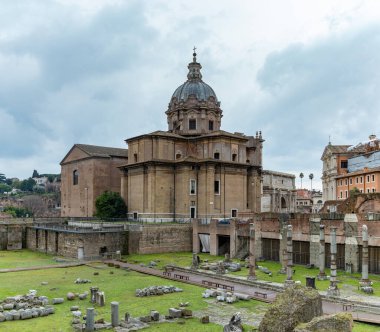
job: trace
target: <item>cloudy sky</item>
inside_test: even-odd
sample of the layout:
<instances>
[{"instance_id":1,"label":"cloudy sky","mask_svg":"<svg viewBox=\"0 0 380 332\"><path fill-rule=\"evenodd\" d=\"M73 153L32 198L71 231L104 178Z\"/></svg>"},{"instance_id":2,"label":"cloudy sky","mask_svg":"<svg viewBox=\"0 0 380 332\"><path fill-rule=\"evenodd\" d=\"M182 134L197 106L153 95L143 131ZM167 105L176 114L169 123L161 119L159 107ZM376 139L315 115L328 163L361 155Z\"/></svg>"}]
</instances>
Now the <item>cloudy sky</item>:
<instances>
[{"instance_id":1,"label":"cloudy sky","mask_svg":"<svg viewBox=\"0 0 380 332\"><path fill-rule=\"evenodd\" d=\"M28 178L36 168L40 173L59 173L61 161L73 144L78 143L118 147L126 147L124 139L144 133L167 128L165 112L174 89L185 81L193 46L197 46L198 60L202 65L203 80L214 88L224 111L222 129L253 135L260 129L264 137L264 168L297 174L314 173L313 187L320 187L321 165L320 156L331 135L332 144L354 144L366 140L369 134L379 134L380 114L380 2L375 0L310 1L294 0L241 1L237 0L192 1L126 0L13 0L0 2L0 172L9 177ZM309 187L311 182L304 180L304 186Z\"/></svg>"}]
</instances>

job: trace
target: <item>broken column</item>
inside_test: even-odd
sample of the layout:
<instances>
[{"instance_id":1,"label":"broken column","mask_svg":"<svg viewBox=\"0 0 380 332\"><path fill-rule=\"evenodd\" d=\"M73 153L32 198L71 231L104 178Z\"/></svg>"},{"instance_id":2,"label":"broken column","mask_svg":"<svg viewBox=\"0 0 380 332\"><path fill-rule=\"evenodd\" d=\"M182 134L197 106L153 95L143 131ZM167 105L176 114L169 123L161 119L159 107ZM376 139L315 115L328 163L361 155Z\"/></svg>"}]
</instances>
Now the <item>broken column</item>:
<instances>
[{"instance_id":1,"label":"broken column","mask_svg":"<svg viewBox=\"0 0 380 332\"><path fill-rule=\"evenodd\" d=\"M372 283L369 279L368 272L369 257L368 252L368 229L367 225L363 225L362 228L362 277L360 283L359 282L361 290L367 293L373 293Z\"/></svg>"},{"instance_id":2,"label":"broken column","mask_svg":"<svg viewBox=\"0 0 380 332\"><path fill-rule=\"evenodd\" d=\"M94 331L95 312L94 308L87 308L86 317L86 326L85 330L86 332L90 332Z\"/></svg>"},{"instance_id":3,"label":"broken column","mask_svg":"<svg viewBox=\"0 0 380 332\"><path fill-rule=\"evenodd\" d=\"M117 302L111 302L111 322L113 327L115 327L119 326L119 303Z\"/></svg>"},{"instance_id":4,"label":"broken column","mask_svg":"<svg viewBox=\"0 0 380 332\"><path fill-rule=\"evenodd\" d=\"M191 269L195 270L199 268L199 264L198 257L196 253L193 253L192 256L192 262Z\"/></svg>"},{"instance_id":5,"label":"broken column","mask_svg":"<svg viewBox=\"0 0 380 332\"><path fill-rule=\"evenodd\" d=\"M90 287L91 301L91 303L96 303L96 295L99 289L98 287Z\"/></svg>"},{"instance_id":6,"label":"broken column","mask_svg":"<svg viewBox=\"0 0 380 332\"><path fill-rule=\"evenodd\" d=\"M336 231L337 227L330 227L331 247L330 245L331 256L330 277L330 285L328 289L327 294L330 296L339 296L339 291L337 283L337 275L336 256L337 252L336 235Z\"/></svg>"},{"instance_id":7,"label":"broken column","mask_svg":"<svg viewBox=\"0 0 380 332\"><path fill-rule=\"evenodd\" d=\"M285 282L285 286L294 284L294 281L292 280L293 272L293 259L292 254L293 256L292 239L292 225L287 225L287 271L287 278Z\"/></svg>"},{"instance_id":8,"label":"broken column","mask_svg":"<svg viewBox=\"0 0 380 332\"><path fill-rule=\"evenodd\" d=\"M318 277L317 275L318 280L323 280L327 279L327 277L325 273L325 229L324 231L325 226L323 225L321 225L319 226L320 230L320 239L319 258L319 272Z\"/></svg>"},{"instance_id":9,"label":"broken column","mask_svg":"<svg viewBox=\"0 0 380 332\"><path fill-rule=\"evenodd\" d=\"M249 274L247 278L249 280L256 280L257 278L255 272L255 230L254 223L250 223L250 228L249 247Z\"/></svg>"}]
</instances>

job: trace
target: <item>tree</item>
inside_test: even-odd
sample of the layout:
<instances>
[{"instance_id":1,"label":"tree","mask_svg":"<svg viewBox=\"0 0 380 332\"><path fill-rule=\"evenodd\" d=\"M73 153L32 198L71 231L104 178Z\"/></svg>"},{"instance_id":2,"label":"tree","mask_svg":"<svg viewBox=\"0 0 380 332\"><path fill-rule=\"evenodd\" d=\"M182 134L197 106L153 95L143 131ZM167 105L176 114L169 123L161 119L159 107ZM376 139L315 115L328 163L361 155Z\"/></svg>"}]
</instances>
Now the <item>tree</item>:
<instances>
[{"instance_id":1,"label":"tree","mask_svg":"<svg viewBox=\"0 0 380 332\"><path fill-rule=\"evenodd\" d=\"M125 217L127 213L127 207L123 199L119 193L106 191L96 198L95 204L96 210L95 215L100 218L118 218Z\"/></svg>"},{"instance_id":2,"label":"tree","mask_svg":"<svg viewBox=\"0 0 380 332\"><path fill-rule=\"evenodd\" d=\"M31 178L24 180L19 183L19 189L21 189L23 191L27 191L31 192L33 191L33 187L36 185L36 181Z\"/></svg>"},{"instance_id":3,"label":"tree","mask_svg":"<svg viewBox=\"0 0 380 332\"><path fill-rule=\"evenodd\" d=\"M4 193L5 192L10 192L12 190L11 186L8 185L4 183L0 183L0 194Z\"/></svg>"},{"instance_id":4,"label":"tree","mask_svg":"<svg viewBox=\"0 0 380 332\"><path fill-rule=\"evenodd\" d=\"M302 180L304 176L305 175L301 172L299 176L301 180L301 190L302 188Z\"/></svg>"},{"instance_id":5,"label":"tree","mask_svg":"<svg viewBox=\"0 0 380 332\"><path fill-rule=\"evenodd\" d=\"M39 176L39 172L38 174L37 170L34 170L32 176L32 178L38 178Z\"/></svg>"},{"instance_id":6,"label":"tree","mask_svg":"<svg viewBox=\"0 0 380 332\"><path fill-rule=\"evenodd\" d=\"M349 192L349 195L352 196L358 194L360 194L360 190L356 187L352 188Z\"/></svg>"},{"instance_id":7,"label":"tree","mask_svg":"<svg viewBox=\"0 0 380 332\"><path fill-rule=\"evenodd\" d=\"M311 182L311 192L312 190L312 181L314 177L313 173L310 173L309 176L309 178Z\"/></svg>"},{"instance_id":8,"label":"tree","mask_svg":"<svg viewBox=\"0 0 380 332\"><path fill-rule=\"evenodd\" d=\"M0 173L0 183L6 183L6 178L4 174L2 173Z\"/></svg>"}]
</instances>

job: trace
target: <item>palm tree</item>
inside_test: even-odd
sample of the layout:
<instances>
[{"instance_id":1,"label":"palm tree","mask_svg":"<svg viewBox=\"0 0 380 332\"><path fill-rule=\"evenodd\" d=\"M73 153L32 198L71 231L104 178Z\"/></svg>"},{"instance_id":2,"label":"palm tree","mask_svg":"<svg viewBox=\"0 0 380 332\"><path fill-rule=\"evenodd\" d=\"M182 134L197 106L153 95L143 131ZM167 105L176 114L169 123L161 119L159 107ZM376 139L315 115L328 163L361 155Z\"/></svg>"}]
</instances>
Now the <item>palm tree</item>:
<instances>
[{"instance_id":1,"label":"palm tree","mask_svg":"<svg viewBox=\"0 0 380 332\"><path fill-rule=\"evenodd\" d=\"M313 173L310 173L309 176L309 178L311 182L311 192L312 190L312 181L314 177Z\"/></svg>"},{"instance_id":2,"label":"palm tree","mask_svg":"<svg viewBox=\"0 0 380 332\"><path fill-rule=\"evenodd\" d=\"M299 176L301 180L301 190L302 188L302 180L304 176L305 175L301 172Z\"/></svg>"}]
</instances>

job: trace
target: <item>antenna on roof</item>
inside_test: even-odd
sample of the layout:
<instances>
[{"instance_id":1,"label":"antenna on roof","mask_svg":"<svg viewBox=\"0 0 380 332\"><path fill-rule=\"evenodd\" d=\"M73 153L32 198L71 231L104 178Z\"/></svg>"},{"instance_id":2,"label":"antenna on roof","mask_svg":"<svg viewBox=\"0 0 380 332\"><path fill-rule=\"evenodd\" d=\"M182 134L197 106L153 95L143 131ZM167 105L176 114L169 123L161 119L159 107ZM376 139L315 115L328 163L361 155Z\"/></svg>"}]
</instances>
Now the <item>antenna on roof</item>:
<instances>
[{"instance_id":1,"label":"antenna on roof","mask_svg":"<svg viewBox=\"0 0 380 332\"><path fill-rule=\"evenodd\" d=\"M329 135L329 140L328 145L331 145L331 135Z\"/></svg>"}]
</instances>

